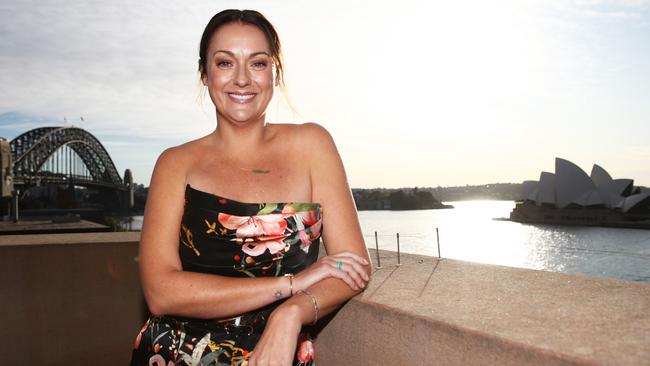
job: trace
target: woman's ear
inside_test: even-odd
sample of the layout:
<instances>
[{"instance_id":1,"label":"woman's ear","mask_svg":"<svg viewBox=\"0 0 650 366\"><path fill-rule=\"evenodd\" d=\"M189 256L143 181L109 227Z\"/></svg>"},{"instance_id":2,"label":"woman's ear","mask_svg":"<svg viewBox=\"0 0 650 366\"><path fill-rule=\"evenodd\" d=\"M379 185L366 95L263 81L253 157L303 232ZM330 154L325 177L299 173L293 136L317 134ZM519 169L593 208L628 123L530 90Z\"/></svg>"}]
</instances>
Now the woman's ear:
<instances>
[{"instance_id":1,"label":"woman's ear","mask_svg":"<svg viewBox=\"0 0 650 366\"><path fill-rule=\"evenodd\" d=\"M199 69L201 81L204 86L207 86L207 71L206 71L204 66L200 63L199 64Z\"/></svg>"}]
</instances>

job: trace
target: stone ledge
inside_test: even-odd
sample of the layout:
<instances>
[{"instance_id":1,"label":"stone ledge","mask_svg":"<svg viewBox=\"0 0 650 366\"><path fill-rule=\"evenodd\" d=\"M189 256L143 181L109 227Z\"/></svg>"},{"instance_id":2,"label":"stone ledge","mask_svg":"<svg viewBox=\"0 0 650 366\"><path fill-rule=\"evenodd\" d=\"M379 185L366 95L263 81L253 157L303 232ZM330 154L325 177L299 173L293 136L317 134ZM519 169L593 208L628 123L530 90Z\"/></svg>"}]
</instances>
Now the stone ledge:
<instances>
[{"instance_id":1,"label":"stone ledge","mask_svg":"<svg viewBox=\"0 0 650 366\"><path fill-rule=\"evenodd\" d=\"M77 233L55 234L38 234L16 235L0 235L0 246L46 245L80 244L97 243L105 243L109 244L126 243L138 243L140 239L140 232L98 232L94 233Z\"/></svg>"},{"instance_id":2,"label":"stone ledge","mask_svg":"<svg viewBox=\"0 0 650 366\"><path fill-rule=\"evenodd\" d=\"M316 348L319 362L326 365L349 364L369 365L373 364L516 365L565 365L622 364L637 365L650 364L650 286L639 283L464 262L454 260L402 254L402 266L396 267L395 252L380 251L384 268L375 270L372 282L364 293L351 300L333 319L319 336Z\"/></svg>"}]
</instances>

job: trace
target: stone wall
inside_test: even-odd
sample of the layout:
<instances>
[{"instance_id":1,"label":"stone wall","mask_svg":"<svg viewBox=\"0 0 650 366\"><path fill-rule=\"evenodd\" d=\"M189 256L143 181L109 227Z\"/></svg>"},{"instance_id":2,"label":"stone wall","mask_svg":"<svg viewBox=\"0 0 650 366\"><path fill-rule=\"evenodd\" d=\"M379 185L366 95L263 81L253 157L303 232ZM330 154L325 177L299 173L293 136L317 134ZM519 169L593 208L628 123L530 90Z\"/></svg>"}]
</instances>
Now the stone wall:
<instances>
[{"instance_id":1,"label":"stone wall","mask_svg":"<svg viewBox=\"0 0 650 366\"><path fill-rule=\"evenodd\" d=\"M395 253L381 251L383 268L374 270L372 282L366 291L348 303L323 330L316 344L318 360L325 365L566 365L650 365L650 285L607 279L472 263L453 260L401 254L402 266L397 266Z\"/></svg>"},{"instance_id":2,"label":"stone wall","mask_svg":"<svg viewBox=\"0 0 650 366\"><path fill-rule=\"evenodd\" d=\"M373 278L367 290L352 300L331 317L316 341L318 365L599 365L650 365L650 285L605 279L470 263L460 261L402 254L400 267L396 265L395 253L381 251L383 268L374 270ZM145 310L138 279L137 260L138 233L98 233L43 235L0 236L0 286L2 290L0 340L4 351L2 364L85 365L127 365L134 338L144 320Z\"/></svg>"},{"instance_id":3,"label":"stone wall","mask_svg":"<svg viewBox=\"0 0 650 366\"><path fill-rule=\"evenodd\" d=\"M144 304L140 286L136 259L139 233L95 233L91 234L48 234L13 236L0 236L0 315L2 319L0 330L0 348L4 350L1 365L128 365L134 339L144 320Z\"/></svg>"}]
</instances>

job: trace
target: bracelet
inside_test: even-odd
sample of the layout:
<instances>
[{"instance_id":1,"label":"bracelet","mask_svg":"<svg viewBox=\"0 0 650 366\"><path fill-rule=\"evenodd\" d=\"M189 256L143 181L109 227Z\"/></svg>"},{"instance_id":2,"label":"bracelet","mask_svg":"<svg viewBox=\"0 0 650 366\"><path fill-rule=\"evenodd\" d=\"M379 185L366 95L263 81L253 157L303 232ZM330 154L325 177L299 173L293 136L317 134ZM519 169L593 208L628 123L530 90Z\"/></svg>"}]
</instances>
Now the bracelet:
<instances>
[{"instance_id":1,"label":"bracelet","mask_svg":"<svg viewBox=\"0 0 650 366\"><path fill-rule=\"evenodd\" d=\"M315 296L311 293L307 291L303 290L299 290L298 293L303 293L308 296L309 296L312 302L314 308L315 316L314 314L314 319L311 325L315 325L317 323L318 319L319 308L318 303Z\"/></svg>"},{"instance_id":2,"label":"bracelet","mask_svg":"<svg viewBox=\"0 0 650 366\"><path fill-rule=\"evenodd\" d=\"M293 296L293 282L294 274L290 273L287 273L283 275L288 278L289 278L290 288L290 296Z\"/></svg>"}]
</instances>

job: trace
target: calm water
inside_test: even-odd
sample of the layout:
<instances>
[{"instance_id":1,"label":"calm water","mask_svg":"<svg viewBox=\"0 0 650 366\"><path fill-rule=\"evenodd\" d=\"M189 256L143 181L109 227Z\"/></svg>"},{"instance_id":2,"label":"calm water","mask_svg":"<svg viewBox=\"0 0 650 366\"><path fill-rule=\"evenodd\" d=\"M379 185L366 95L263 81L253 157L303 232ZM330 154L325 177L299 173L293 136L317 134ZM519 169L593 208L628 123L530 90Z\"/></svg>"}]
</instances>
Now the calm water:
<instances>
[{"instance_id":1,"label":"calm water","mask_svg":"<svg viewBox=\"0 0 650 366\"><path fill-rule=\"evenodd\" d=\"M513 201L463 201L450 203L456 208L447 210L398 211L360 211L359 215L367 246L375 248L374 232L378 231L379 249L396 250L395 233L400 232L400 247L403 252L430 255L437 255L435 227L439 228L441 252L442 257L485 263L569 273L608 277L633 281L650 282L650 230L568 226L535 225L493 220L493 218L507 217L514 206Z\"/></svg>"},{"instance_id":2,"label":"calm water","mask_svg":"<svg viewBox=\"0 0 650 366\"><path fill-rule=\"evenodd\" d=\"M484 263L614 278L633 281L650 282L650 230L565 226L534 225L494 220L492 218L507 217L514 206L513 201L464 201L450 203L456 208L444 210L392 211L360 211L359 216L367 247L375 248L374 234L377 230L380 249L396 250L396 233L400 233L400 247L403 252L428 255L437 255L435 227L439 228L441 251L442 257ZM139 230L142 223L142 216L133 218L132 229Z\"/></svg>"}]
</instances>

